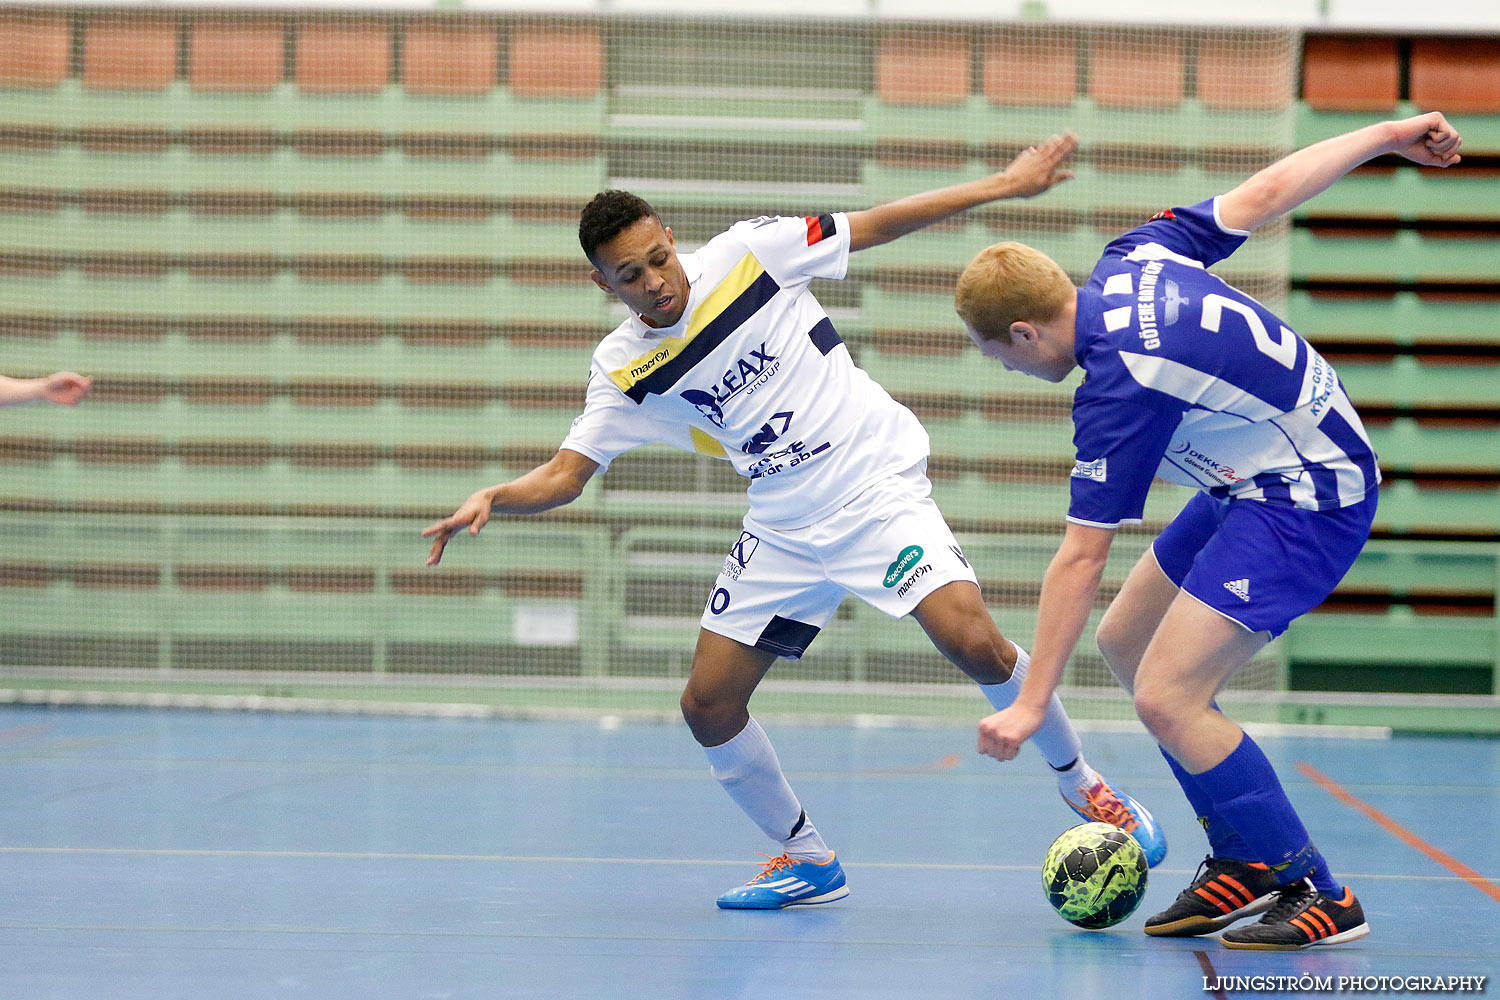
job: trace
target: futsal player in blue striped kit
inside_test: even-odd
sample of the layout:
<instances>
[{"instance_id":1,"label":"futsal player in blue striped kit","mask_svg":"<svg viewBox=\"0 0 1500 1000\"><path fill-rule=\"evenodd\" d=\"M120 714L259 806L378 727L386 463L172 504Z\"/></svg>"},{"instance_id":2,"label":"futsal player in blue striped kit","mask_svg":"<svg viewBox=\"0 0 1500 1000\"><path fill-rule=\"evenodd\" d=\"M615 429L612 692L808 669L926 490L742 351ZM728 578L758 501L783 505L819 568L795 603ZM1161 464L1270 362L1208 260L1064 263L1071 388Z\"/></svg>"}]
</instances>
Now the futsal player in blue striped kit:
<instances>
[{"instance_id":1,"label":"futsal player in blue striped kit","mask_svg":"<svg viewBox=\"0 0 1500 1000\"><path fill-rule=\"evenodd\" d=\"M1261 750L1213 701L1219 688L1290 621L1321 603L1344 576L1367 539L1377 502L1379 471L1369 440L1333 369L1275 314L1205 270L1238 250L1253 230L1284 215L1368 159L1393 152L1424 166L1457 164L1460 135L1439 113L1364 128L1300 149L1225 194L1189 207L1168 210L1110 243L1083 288L1077 289L1051 258L1018 243L999 244L982 251L962 274L956 306L980 352L1011 370L1059 383L1077 366L1086 372L1073 403L1075 459L1065 537L1044 578L1030 668L1017 701L980 723L978 750L1007 761L1034 732L1086 623L1117 526L1140 521L1154 476L1199 490L1135 566L1098 627L1098 644L1205 828L1211 853L1192 884L1144 927L1153 936L1201 936L1260 912L1260 921L1226 930L1220 941L1233 949L1291 950L1354 940L1369 932L1360 903L1330 872Z\"/></svg>"}]
</instances>

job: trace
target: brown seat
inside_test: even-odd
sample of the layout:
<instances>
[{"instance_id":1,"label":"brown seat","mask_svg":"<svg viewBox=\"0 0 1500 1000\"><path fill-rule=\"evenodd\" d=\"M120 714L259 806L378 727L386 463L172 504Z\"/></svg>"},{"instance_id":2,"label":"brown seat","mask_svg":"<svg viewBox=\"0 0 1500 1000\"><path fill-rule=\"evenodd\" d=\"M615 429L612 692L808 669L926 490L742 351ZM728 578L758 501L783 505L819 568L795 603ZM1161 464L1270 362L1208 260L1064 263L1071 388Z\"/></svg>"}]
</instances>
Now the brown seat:
<instances>
[{"instance_id":1,"label":"brown seat","mask_svg":"<svg viewBox=\"0 0 1500 1000\"><path fill-rule=\"evenodd\" d=\"M485 582L483 574L476 570L435 569L393 570L390 574L391 589L396 593L406 596L459 597L476 597L484 590Z\"/></svg>"},{"instance_id":2,"label":"brown seat","mask_svg":"<svg viewBox=\"0 0 1500 1000\"><path fill-rule=\"evenodd\" d=\"M297 36L296 79L299 89L308 93L337 94L367 94L379 92L389 81L392 55L392 39L389 25L375 20L344 20L310 21L301 25Z\"/></svg>"},{"instance_id":3,"label":"brown seat","mask_svg":"<svg viewBox=\"0 0 1500 1000\"><path fill-rule=\"evenodd\" d=\"M383 258L375 256L347 254L321 254L298 257L293 260L293 267L301 280L309 282L336 282L369 283L377 282L386 274L387 264Z\"/></svg>"},{"instance_id":4,"label":"brown seat","mask_svg":"<svg viewBox=\"0 0 1500 1000\"><path fill-rule=\"evenodd\" d=\"M393 449L393 458L398 466L413 469L439 469L453 471L472 471L483 467L490 459L489 451L480 445L440 443L436 444L420 444L398 445Z\"/></svg>"},{"instance_id":5,"label":"brown seat","mask_svg":"<svg viewBox=\"0 0 1500 1000\"><path fill-rule=\"evenodd\" d=\"M159 341L168 327L169 318L164 316L107 314L82 314L71 319L84 341L141 341L146 342Z\"/></svg>"},{"instance_id":6,"label":"brown seat","mask_svg":"<svg viewBox=\"0 0 1500 1000\"><path fill-rule=\"evenodd\" d=\"M96 377L91 396L94 401L123 404L154 404L162 402L167 397L168 387L166 380L154 375L107 374Z\"/></svg>"},{"instance_id":7,"label":"brown seat","mask_svg":"<svg viewBox=\"0 0 1500 1000\"><path fill-rule=\"evenodd\" d=\"M173 567L174 579L179 588L195 590L261 591L271 584L272 572L267 566L231 564L181 564Z\"/></svg>"},{"instance_id":8,"label":"brown seat","mask_svg":"<svg viewBox=\"0 0 1500 1000\"><path fill-rule=\"evenodd\" d=\"M502 271L500 264L491 258L446 256L442 257L409 257L402 260L399 270L406 281L419 284L485 284Z\"/></svg>"},{"instance_id":9,"label":"brown seat","mask_svg":"<svg viewBox=\"0 0 1500 1000\"><path fill-rule=\"evenodd\" d=\"M972 44L968 35L950 31L903 31L888 32L880 38L875 61L875 92L884 103L895 105L949 105L964 103L971 91Z\"/></svg>"},{"instance_id":10,"label":"brown seat","mask_svg":"<svg viewBox=\"0 0 1500 1000\"><path fill-rule=\"evenodd\" d=\"M0 213L11 214L51 214L60 211L64 206L65 192L54 189L28 188L0 188Z\"/></svg>"},{"instance_id":11,"label":"brown seat","mask_svg":"<svg viewBox=\"0 0 1500 1000\"><path fill-rule=\"evenodd\" d=\"M204 17L193 22L189 44L189 78L192 88L199 91L254 93L270 91L280 84L285 75L285 24L278 19Z\"/></svg>"},{"instance_id":12,"label":"brown seat","mask_svg":"<svg viewBox=\"0 0 1500 1000\"><path fill-rule=\"evenodd\" d=\"M1410 98L1424 111L1435 110L1456 114L1500 114L1500 39L1421 39L1412 40L1410 59Z\"/></svg>"},{"instance_id":13,"label":"brown seat","mask_svg":"<svg viewBox=\"0 0 1500 1000\"><path fill-rule=\"evenodd\" d=\"M513 599L527 599L579 600L583 598L586 586L583 572L574 570L546 569L517 570L513 569L501 569L495 575L495 581L506 596Z\"/></svg>"},{"instance_id":14,"label":"brown seat","mask_svg":"<svg viewBox=\"0 0 1500 1000\"><path fill-rule=\"evenodd\" d=\"M74 440L72 449L76 461L82 464L106 464L151 465L159 463L169 450L167 445L159 438L115 436L81 437Z\"/></svg>"},{"instance_id":15,"label":"brown seat","mask_svg":"<svg viewBox=\"0 0 1500 1000\"><path fill-rule=\"evenodd\" d=\"M602 90L604 83L604 56L603 37L599 28L591 25L576 26L517 26L510 36L507 78L511 92L517 96L583 98L592 97Z\"/></svg>"},{"instance_id":16,"label":"brown seat","mask_svg":"<svg viewBox=\"0 0 1500 1000\"><path fill-rule=\"evenodd\" d=\"M1319 111L1388 111L1394 109L1399 97L1400 85L1400 65L1397 39L1385 37L1312 36L1305 39L1303 58L1303 98L1312 109Z\"/></svg>"},{"instance_id":17,"label":"brown seat","mask_svg":"<svg viewBox=\"0 0 1500 1000\"><path fill-rule=\"evenodd\" d=\"M405 32L402 59L402 80L407 93L422 96L481 96L493 89L497 82L498 48L497 30L494 26L476 22L455 26L414 23Z\"/></svg>"},{"instance_id":18,"label":"brown seat","mask_svg":"<svg viewBox=\"0 0 1500 1000\"><path fill-rule=\"evenodd\" d=\"M374 591L376 580L376 572L373 568L358 566L329 566L325 567L289 566L285 572L285 580L288 590L296 592L349 593L368 593Z\"/></svg>"},{"instance_id":19,"label":"brown seat","mask_svg":"<svg viewBox=\"0 0 1500 1000\"><path fill-rule=\"evenodd\" d=\"M70 16L60 13L46 13L35 11L8 11L0 15L0 88L54 88L69 76L73 27Z\"/></svg>"},{"instance_id":20,"label":"brown seat","mask_svg":"<svg viewBox=\"0 0 1500 1000\"><path fill-rule=\"evenodd\" d=\"M499 393L486 382L403 382L394 387L394 394L402 406L418 408L482 408L498 397Z\"/></svg>"},{"instance_id":21,"label":"brown seat","mask_svg":"<svg viewBox=\"0 0 1500 1000\"><path fill-rule=\"evenodd\" d=\"M1177 30L1096 29L1091 33L1089 59L1089 93L1099 107L1126 109L1168 109L1178 107L1185 95L1185 35Z\"/></svg>"},{"instance_id":22,"label":"brown seat","mask_svg":"<svg viewBox=\"0 0 1500 1000\"><path fill-rule=\"evenodd\" d=\"M377 404L382 395L381 385L374 380L360 379L337 380L308 378L293 378L289 384L289 391L295 405L318 406L371 406Z\"/></svg>"},{"instance_id":23,"label":"brown seat","mask_svg":"<svg viewBox=\"0 0 1500 1000\"><path fill-rule=\"evenodd\" d=\"M0 435L0 461L9 464L23 463L32 464L48 463L54 460L65 448L58 440L50 436L40 435Z\"/></svg>"},{"instance_id":24,"label":"brown seat","mask_svg":"<svg viewBox=\"0 0 1500 1000\"><path fill-rule=\"evenodd\" d=\"M382 321L374 318L344 317L312 318L302 317L290 321L290 327L293 338L298 344L327 344L372 346L380 341L384 333Z\"/></svg>"},{"instance_id":25,"label":"brown seat","mask_svg":"<svg viewBox=\"0 0 1500 1000\"><path fill-rule=\"evenodd\" d=\"M199 405L261 406L270 402L275 390L269 378L249 376L206 376L185 378L180 382L179 390L183 399L189 403Z\"/></svg>"},{"instance_id":26,"label":"brown seat","mask_svg":"<svg viewBox=\"0 0 1500 1000\"><path fill-rule=\"evenodd\" d=\"M228 466L259 467L268 464L274 457L272 444L264 439L192 438L180 440L177 449L178 458L184 466Z\"/></svg>"},{"instance_id":27,"label":"brown seat","mask_svg":"<svg viewBox=\"0 0 1500 1000\"><path fill-rule=\"evenodd\" d=\"M1244 31L1225 35L1215 34L1201 38L1198 48L1196 81L1198 100L1203 107L1213 110L1276 110L1288 107L1295 97L1295 44L1288 32Z\"/></svg>"},{"instance_id":28,"label":"brown seat","mask_svg":"<svg viewBox=\"0 0 1500 1000\"><path fill-rule=\"evenodd\" d=\"M295 467L334 468L369 468L375 466L381 457L377 445L366 442L334 441L330 442L294 442L285 448L289 463Z\"/></svg>"},{"instance_id":29,"label":"brown seat","mask_svg":"<svg viewBox=\"0 0 1500 1000\"><path fill-rule=\"evenodd\" d=\"M53 568L44 562L29 560L0 560L0 586L13 587L44 588L50 586L53 576Z\"/></svg>"},{"instance_id":30,"label":"brown seat","mask_svg":"<svg viewBox=\"0 0 1500 1000\"><path fill-rule=\"evenodd\" d=\"M89 19L84 30L83 83L90 89L159 90L166 88L176 76L178 49L178 22L174 19L153 15L128 16L100 15Z\"/></svg>"},{"instance_id":31,"label":"brown seat","mask_svg":"<svg viewBox=\"0 0 1500 1000\"><path fill-rule=\"evenodd\" d=\"M64 319L61 315L5 312L0 314L0 335L7 338L54 339L66 326Z\"/></svg>"},{"instance_id":32,"label":"brown seat","mask_svg":"<svg viewBox=\"0 0 1500 1000\"><path fill-rule=\"evenodd\" d=\"M90 589L153 589L160 585L161 566L153 563L139 563L91 562L73 564L68 572L75 587Z\"/></svg>"},{"instance_id":33,"label":"brown seat","mask_svg":"<svg viewBox=\"0 0 1500 1000\"><path fill-rule=\"evenodd\" d=\"M984 44L983 73L984 93L989 103L1008 106L1068 106L1077 97L1077 36L1072 29L1052 26L1038 27L1006 27L987 37Z\"/></svg>"}]
</instances>

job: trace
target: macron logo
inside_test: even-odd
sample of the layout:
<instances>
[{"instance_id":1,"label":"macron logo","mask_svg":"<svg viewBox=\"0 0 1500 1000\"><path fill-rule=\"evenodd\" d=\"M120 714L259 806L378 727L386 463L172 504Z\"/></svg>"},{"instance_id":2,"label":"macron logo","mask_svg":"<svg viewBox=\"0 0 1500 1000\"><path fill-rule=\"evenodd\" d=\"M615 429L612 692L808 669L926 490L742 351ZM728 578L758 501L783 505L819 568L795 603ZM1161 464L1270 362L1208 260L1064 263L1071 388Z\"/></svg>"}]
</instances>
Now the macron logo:
<instances>
[{"instance_id":1,"label":"macron logo","mask_svg":"<svg viewBox=\"0 0 1500 1000\"><path fill-rule=\"evenodd\" d=\"M1232 594L1246 602L1250 600L1248 579L1241 579L1227 582L1222 585Z\"/></svg>"}]
</instances>

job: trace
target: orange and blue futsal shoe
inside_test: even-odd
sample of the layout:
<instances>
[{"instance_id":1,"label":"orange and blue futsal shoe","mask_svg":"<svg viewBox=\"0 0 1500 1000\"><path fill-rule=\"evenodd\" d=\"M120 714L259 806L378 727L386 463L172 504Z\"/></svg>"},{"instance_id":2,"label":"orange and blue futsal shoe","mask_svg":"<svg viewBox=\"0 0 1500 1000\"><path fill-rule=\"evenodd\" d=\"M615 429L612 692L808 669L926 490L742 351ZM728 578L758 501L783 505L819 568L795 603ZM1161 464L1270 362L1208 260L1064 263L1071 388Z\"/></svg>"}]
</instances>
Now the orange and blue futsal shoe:
<instances>
[{"instance_id":1,"label":"orange and blue futsal shoe","mask_svg":"<svg viewBox=\"0 0 1500 1000\"><path fill-rule=\"evenodd\" d=\"M717 898L717 907L727 909L780 909L790 906L831 902L849 895L845 877L837 858L832 856L821 864L783 854L769 860L758 875L745 884L729 890Z\"/></svg>"},{"instance_id":2,"label":"orange and blue futsal shoe","mask_svg":"<svg viewBox=\"0 0 1500 1000\"><path fill-rule=\"evenodd\" d=\"M1165 859L1167 852L1167 840L1151 814L1133 798L1121 792L1101 776L1099 783L1085 792L1086 800L1081 806L1063 795L1064 800L1075 813L1089 821L1102 822L1119 827L1132 835L1142 848L1149 867L1155 867Z\"/></svg>"}]
</instances>

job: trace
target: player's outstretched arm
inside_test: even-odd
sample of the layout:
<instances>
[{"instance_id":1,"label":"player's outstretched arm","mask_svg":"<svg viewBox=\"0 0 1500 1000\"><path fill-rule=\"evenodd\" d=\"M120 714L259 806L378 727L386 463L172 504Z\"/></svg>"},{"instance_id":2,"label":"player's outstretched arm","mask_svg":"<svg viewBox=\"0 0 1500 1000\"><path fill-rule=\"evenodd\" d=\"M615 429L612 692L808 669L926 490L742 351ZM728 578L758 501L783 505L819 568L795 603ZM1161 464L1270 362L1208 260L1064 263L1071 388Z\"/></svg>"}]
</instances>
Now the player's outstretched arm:
<instances>
[{"instance_id":1,"label":"player's outstretched arm","mask_svg":"<svg viewBox=\"0 0 1500 1000\"><path fill-rule=\"evenodd\" d=\"M1383 122L1324 140L1295 152L1264 169L1219 199L1220 221L1229 229L1249 231L1276 219L1325 190L1355 167L1377 156L1392 152L1425 166L1447 167L1460 162L1461 136L1440 113L1432 112L1403 120Z\"/></svg>"},{"instance_id":2,"label":"player's outstretched arm","mask_svg":"<svg viewBox=\"0 0 1500 1000\"><path fill-rule=\"evenodd\" d=\"M992 201L1037 196L1074 175L1065 165L1079 144L1077 136L1070 132L1053 136L1041 145L1024 150L1003 171L979 180L913 195L866 210L848 213L851 252L886 243L955 214Z\"/></svg>"},{"instance_id":3,"label":"player's outstretched arm","mask_svg":"<svg viewBox=\"0 0 1500 1000\"><path fill-rule=\"evenodd\" d=\"M449 517L434 523L423 530L422 536L434 538L426 565L438 565L448 540L466 528L471 535L477 535L493 514L534 514L570 503L580 496L586 483L599 468L598 463L575 451L561 448L553 459L512 481L476 491Z\"/></svg>"},{"instance_id":4,"label":"player's outstretched arm","mask_svg":"<svg viewBox=\"0 0 1500 1000\"><path fill-rule=\"evenodd\" d=\"M1003 761L1014 759L1022 744L1039 730L1063 671L1087 623L1115 532L1105 528L1069 523L1063 541L1045 573L1039 604L1036 635L1027 672L1017 699L1009 708L986 717L979 725L977 751Z\"/></svg>"},{"instance_id":5,"label":"player's outstretched arm","mask_svg":"<svg viewBox=\"0 0 1500 1000\"><path fill-rule=\"evenodd\" d=\"M61 405L75 405L86 395L92 384L92 379L69 371L60 371L44 377L29 379L21 379L0 375L0 406L43 400Z\"/></svg>"}]
</instances>

